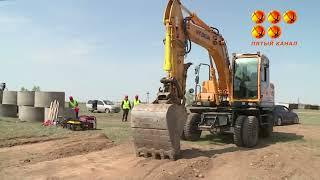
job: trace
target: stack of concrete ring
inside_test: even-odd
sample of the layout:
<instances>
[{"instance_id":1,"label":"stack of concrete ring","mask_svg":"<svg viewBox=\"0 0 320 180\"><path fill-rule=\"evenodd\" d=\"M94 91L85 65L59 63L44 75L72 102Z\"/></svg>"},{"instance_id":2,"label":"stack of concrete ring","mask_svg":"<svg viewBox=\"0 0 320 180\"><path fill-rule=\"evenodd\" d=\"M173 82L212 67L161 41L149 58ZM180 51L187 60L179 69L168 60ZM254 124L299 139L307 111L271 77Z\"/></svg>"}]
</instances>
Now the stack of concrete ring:
<instances>
[{"instance_id":1,"label":"stack of concrete ring","mask_svg":"<svg viewBox=\"0 0 320 180\"><path fill-rule=\"evenodd\" d=\"M2 99L2 104L0 104L0 117L16 117L18 116L21 121L36 122L43 122L48 114L49 108L51 104L55 99L60 103L58 116L64 116L65 106L65 92L45 92L39 91L41 92L27 91L20 92L12 91L4 91L0 93L0 97L2 96L1 101Z\"/></svg>"},{"instance_id":2,"label":"stack of concrete ring","mask_svg":"<svg viewBox=\"0 0 320 180\"><path fill-rule=\"evenodd\" d=\"M32 93L28 94L28 91L25 95L22 91L21 94L21 98L18 95L18 103L20 99L21 99L21 101L26 103L17 104L19 105L19 119L22 121L32 121L43 122L47 117L50 105L55 100L56 100L60 103L58 116L62 116L64 115L65 93L63 92L49 92L39 91ZM31 100L32 95L33 97L33 103ZM30 98L30 101L27 100L27 98ZM26 100L28 101L23 101ZM30 105L33 104L32 106Z\"/></svg>"},{"instance_id":3,"label":"stack of concrete ring","mask_svg":"<svg viewBox=\"0 0 320 180\"><path fill-rule=\"evenodd\" d=\"M17 98L17 92L15 91L0 91L0 117L17 117L18 113Z\"/></svg>"}]
</instances>

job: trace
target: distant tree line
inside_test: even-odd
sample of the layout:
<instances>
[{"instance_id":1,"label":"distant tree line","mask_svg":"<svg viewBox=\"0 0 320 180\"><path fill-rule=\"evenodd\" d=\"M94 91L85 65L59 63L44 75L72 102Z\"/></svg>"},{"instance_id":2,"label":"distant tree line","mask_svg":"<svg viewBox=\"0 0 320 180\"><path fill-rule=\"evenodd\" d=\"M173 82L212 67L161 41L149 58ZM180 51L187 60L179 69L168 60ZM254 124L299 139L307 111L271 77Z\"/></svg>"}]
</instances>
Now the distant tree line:
<instances>
[{"instance_id":1,"label":"distant tree line","mask_svg":"<svg viewBox=\"0 0 320 180\"><path fill-rule=\"evenodd\" d=\"M289 109L305 109L316 110L320 110L320 106L318 105L304 104L289 104Z\"/></svg>"},{"instance_id":2,"label":"distant tree line","mask_svg":"<svg viewBox=\"0 0 320 180\"><path fill-rule=\"evenodd\" d=\"M33 86L31 90L32 91L41 91L40 86ZM20 91L24 92L29 91L27 88L23 87L22 88L21 86Z\"/></svg>"}]
</instances>

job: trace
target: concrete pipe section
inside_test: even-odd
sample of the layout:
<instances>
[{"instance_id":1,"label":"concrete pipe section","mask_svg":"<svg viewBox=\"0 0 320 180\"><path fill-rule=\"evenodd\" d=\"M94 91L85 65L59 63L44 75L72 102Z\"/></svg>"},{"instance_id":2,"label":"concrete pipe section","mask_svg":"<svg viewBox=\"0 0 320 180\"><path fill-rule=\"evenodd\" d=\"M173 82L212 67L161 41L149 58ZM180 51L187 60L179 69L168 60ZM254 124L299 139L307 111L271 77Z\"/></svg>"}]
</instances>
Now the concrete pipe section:
<instances>
[{"instance_id":1,"label":"concrete pipe section","mask_svg":"<svg viewBox=\"0 0 320 180\"><path fill-rule=\"evenodd\" d=\"M27 91L25 92L18 92L17 95L17 105L20 106L34 106L34 102L35 92L33 91Z\"/></svg>"},{"instance_id":2,"label":"concrete pipe section","mask_svg":"<svg viewBox=\"0 0 320 180\"><path fill-rule=\"evenodd\" d=\"M44 108L40 107L21 106L20 106L19 109L19 118L21 121L38 122L43 122L44 120Z\"/></svg>"},{"instance_id":3,"label":"concrete pipe section","mask_svg":"<svg viewBox=\"0 0 320 180\"><path fill-rule=\"evenodd\" d=\"M65 110L62 106L61 108L59 108L58 112L58 116L63 117L65 116ZM50 108L45 108L44 112L44 116L46 120L48 119L48 115L49 115Z\"/></svg>"},{"instance_id":4,"label":"concrete pipe section","mask_svg":"<svg viewBox=\"0 0 320 180\"><path fill-rule=\"evenodd\" d=\"M44 119L47 120L48 120L48 116L49 114L50 108L44 108Z\"/></svg>"},{"instance_id":5,"label":"concrete pipe section","mask_svg":"<svg viewBox=\"0 0 320 180\"><path fill-rule=\"evenodd\" d=\"M15 91L3 91L2 104L17 105L17 92Z\"/></svg>"},{"instance_id":6,"label":"concrete pipe section","mask_svg":"<svg viewBox=\"0 0 320 180\"><path fill-rule=\"evenodd\" d=\"M18 107L15 105L0 104L0 117L17 117L18 111Z\"/></svg>"},{"instance_id":7,"label":"concrete pipe section","mask_svg":"<svg viewBox=\"0 0 320 180\"><path fill-rule=\"evenodd\" d=\"M57 100L59 102L59 106L64 108L65 104L65 93L63 92L35 92L35 99L34 106L37 107L50 107L51 102L55 100Z\"/></svg>"},{"instance_id":8,"label":"concrete pipe section","mask_svg":"<svg viewBox=\"0 0 320 180\"><path fill-rule=\"evenodd\" d=\"M58 111L58 117L65 117L65 109L62 107L60 107ZM49 114L50 108L43 108L45 109L44 112L44 117L47 121L48 120L48 116Z\"/></svg>"}]
</instances>

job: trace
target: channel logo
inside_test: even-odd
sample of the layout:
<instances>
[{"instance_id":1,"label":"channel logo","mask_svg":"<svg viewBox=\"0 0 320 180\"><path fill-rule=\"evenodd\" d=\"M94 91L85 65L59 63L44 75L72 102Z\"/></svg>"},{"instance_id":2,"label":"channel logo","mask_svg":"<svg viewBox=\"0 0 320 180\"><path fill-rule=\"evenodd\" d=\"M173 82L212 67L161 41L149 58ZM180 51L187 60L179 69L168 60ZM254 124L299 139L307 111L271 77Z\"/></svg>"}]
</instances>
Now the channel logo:
<instances>
[{"instance_id":1,"label":"channel logo","mask_svg":"<svg viewBox=\"0 0 320 180\"><path fill-rule=\"evenodd\" d=\"M267 33L269 37L273 39L278 38L281 36L281 31L282 33L280 26L276 26L275 24L279 23L281 20L281 14L278 10L273 10L268 13L267 20L272 25L268 27ZM251 19L255 24L259 24L259 25L256 25L252 28L251 33L252 37L259 39L263 38L265 34L264 26L260 25L262 23L263 23L265 19L265 14L262 10L257 10L252 13L251 18ZM291 10L287 10L282 16L285 23L290 24L291 24L295 23L297 19L297 15L295 11Z\"/></svg>"},{"instance_id":2,"label":"channel logo","mask_svg":"<svg viewBox=\"0 0 320 180\"><path fill-rule=\"evenodd\" d=\"M287 11L283 14L284 23L285 22L288 24L292 24L296 22L297 18L296 12L291 10Z\"/></svg>"},{"instance_id":3,"label":"channel logo","mask_svg":"<svg viewBox=\"0 0 320 180\"><path fill-rule=\"evenodd\" d=\"M255 23L258 24L263 23L265 19L265 15L263 11L259 10L257 10L253 12L251 16L251 20Z\"/></svg>"},{"instance_id":4,"label":"channel logo","mask_svg":"<svg viewBox=\"0 0 320 180\"><path fill-rule=\"evenodd\" d=\"M274 39L280 37L281 33L281 28L279 26L273 25L274 26L270 26L268 29L268 35L269 37Z\"/></svg>"},{"instance_id":5,"label":"channel logo","mask_svg":"<svg viewBox=\"0 0 320 180\"><path fill-rule=\"evenodd\" d=\"M253 27L252 30L252 35L253 37L258 39L262 38L265 34L265 30L263 26L259 25L257 25Z\"/></svg>"},{"instance_id":6,"label":"channel logo","mask_svg":"<svg viewBox=\"0 0 320 180\"><path fill-rule=\"evenodd\" d=\"M272 10L267 13L266 13L261 10L255 10L251 15L251 20L254 24L251 30L251 36L255 39L260 39L258 40L264 39L264 35L265 36L271 40L269 41L253 41L251 44L254 46L262 46L260 45L268 46L272 46L277 45L282 46L296 46L298 43L295 41L288 41L284 42L280 41L275 42L274 40L279 39L284 32L282 31L281 26L291 25L295 23L297 20L297 13L293 10L288 10L281 14L281 12L277 10ZM283 24L279 23L283 20Z\"/></svg>"},{"instance_id":7,"label":"channel logo","mask_svg":"<svg viewBox=\"0 0 320 180\"><path fill-rule=\"evenodd\" d=\"M279 23L281 19L281 15L280 12L279 12L275 10L271 11L268 13L268 20L271 24L275 24Z\"/></svg>"}]
</instances>

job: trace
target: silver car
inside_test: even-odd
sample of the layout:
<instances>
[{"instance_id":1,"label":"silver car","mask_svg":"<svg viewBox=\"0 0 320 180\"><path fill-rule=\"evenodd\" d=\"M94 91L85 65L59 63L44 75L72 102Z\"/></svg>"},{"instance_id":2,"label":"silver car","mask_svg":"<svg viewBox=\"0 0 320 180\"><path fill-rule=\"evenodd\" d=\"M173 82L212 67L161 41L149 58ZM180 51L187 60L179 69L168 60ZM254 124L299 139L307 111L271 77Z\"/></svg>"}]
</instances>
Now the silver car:
<instances>
[{"instance_id":1,"label":"silver car","mask_svg":"<svg viewBox=\"0 0 320 180\"><path fill-rule=\"evenodd\" d=\"M91 112L99 112L112 113L116 113L120 112L120 107L119 105L115 105L112 101L106 100L89 100L86 104L87 110Z\"/></svg>"}]
</instances>

